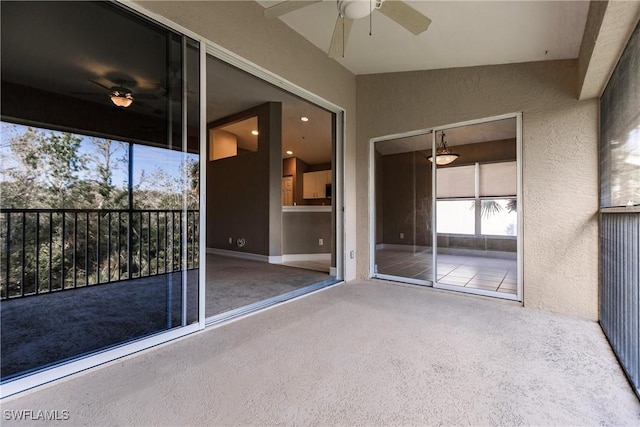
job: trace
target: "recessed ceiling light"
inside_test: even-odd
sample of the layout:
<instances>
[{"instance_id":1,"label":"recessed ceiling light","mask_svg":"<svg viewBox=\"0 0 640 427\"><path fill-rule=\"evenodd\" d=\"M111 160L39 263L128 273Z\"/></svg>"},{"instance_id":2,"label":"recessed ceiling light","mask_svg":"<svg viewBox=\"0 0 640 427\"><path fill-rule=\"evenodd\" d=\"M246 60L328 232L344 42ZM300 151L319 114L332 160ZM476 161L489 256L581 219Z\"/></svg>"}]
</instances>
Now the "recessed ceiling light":
<instances>
[{"instance_id":1,"label":"recessed ceiling light","mask_svg":"<svg viewBox=\"0 0 640 427\"><path fill-rule=\"evenodd\" d=\"M286 151L287 156L288 155L292 155L293 153L293 152L289 150L290 151Z\"/></svg>"},{"instance_id":2,"label":"recessed ceiling light","mask_svg":"<svg viewBox=\"0 0 640 427\"><path fill-rule=\"evenodd\" d=\"M257 136L259 135L257 134L259 134L257 130L252 130L251 133L252 135Z\"/></svg>"},{"instance_id":3,"label":"recessed ceiling light","mask_svg":"<svg viewBox=\"0 0 640 427\"><path fill-rule=\"evenodd\" d=\"M303 116L299 119L304 122L308 122L309 120L309 118L305 116Z\"/></svg>"}]
</instances>

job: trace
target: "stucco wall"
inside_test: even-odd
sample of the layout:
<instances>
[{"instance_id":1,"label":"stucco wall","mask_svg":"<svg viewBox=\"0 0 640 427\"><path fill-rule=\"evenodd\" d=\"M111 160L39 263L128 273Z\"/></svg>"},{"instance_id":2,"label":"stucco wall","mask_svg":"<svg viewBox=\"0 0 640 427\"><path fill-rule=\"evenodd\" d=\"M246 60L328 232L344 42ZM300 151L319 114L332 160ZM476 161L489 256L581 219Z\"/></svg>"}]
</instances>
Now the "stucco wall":
<instances>
[{"instance_id":1,"label":"stucco wall","mask_svg":"<svg viewBox=\"0 0 640 427\"><path fill-rule=\"evenodd\" d=\"M318 96L343 108L346 112L346 136L344 153L345 163L345 228L353 231L345 235L345 250L347 254L355 248L356 207L355 178L355 129L356 85L355 76L312 44L300 36L278 19L268 20L263 17L263 8L254 1L141 1L135 3L148 11L166 18L257 65ZM356 278L355 261L345 257L345 279Z\"/></svg>"},{"instance_id":2,"label":"stucco wall","mask_svg":"<svg viewBox=\"0 0 640 427\"><path fill-rule=\"evenodd\" d=\"M523 112L523 140L524 290L524 305L593 320L598 319L598 238L597 211L598 207L597 178L598 100L577 101L577 60L518 64L358 76L357 81L357 218L358 277L368 277L369 261L366 255L369 246L368 201L366 195L368 190L370 138L514 112Z\"/></svg>"}]
</instances>

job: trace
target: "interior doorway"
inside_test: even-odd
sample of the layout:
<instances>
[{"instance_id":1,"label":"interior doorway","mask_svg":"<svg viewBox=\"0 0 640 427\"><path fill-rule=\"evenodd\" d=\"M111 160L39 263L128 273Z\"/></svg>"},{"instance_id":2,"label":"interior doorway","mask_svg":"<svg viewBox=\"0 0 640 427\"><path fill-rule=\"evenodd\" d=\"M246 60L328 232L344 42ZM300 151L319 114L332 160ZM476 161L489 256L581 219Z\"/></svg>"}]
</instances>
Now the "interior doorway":
<instances>
[{"instance_id":1,"label":"interior doorway","mask_svg":"<svg viewBox=\"0 0 640 427\"><path fill-rule=\"evenodd\" d=\"M521 197L521 117L518 113L386 137L377 138L372 141L371 166L372 170L370 195L372 216L371 277L514 300L522 300L521 265L522 254L521 245L522 228Z\"/></svg>"},{"instance_id":2,"label":"interior doorway","mask_svg":"<svg viewBox=\"0 0 640 427\"><path fill-rule=\"evenodd\" d=\"M338 115L308 100L279 88L212 55L207 55L207 153L206 236L207 254L205 315L209 324L336 283L340 280L336 253L338 220L335 199L331 193L337 172L336 147L337 143ZM314 191L309 193L309 177L321 176L323 181L314 180Z\"/></svg>"}]
</instances>

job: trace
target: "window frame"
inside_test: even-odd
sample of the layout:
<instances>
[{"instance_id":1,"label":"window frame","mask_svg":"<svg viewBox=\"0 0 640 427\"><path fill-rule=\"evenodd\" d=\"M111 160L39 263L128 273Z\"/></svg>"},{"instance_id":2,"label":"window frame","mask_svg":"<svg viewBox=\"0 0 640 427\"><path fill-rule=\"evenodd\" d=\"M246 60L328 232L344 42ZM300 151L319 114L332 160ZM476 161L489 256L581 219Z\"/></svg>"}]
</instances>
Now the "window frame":
<instances>
[{"instance_id":1,"label":"window frame","mask_svg":"<svg viewBox=\"0 0 640 427\"><path fill-rule=\"evenodd\" d=\"M496 162L476 162L473 164L475 168L475 180L474 178L475 193L475 197L437 197L437 190L435 199L437 211L438 201L471 201L475 203L474 216L474 234L462 233L439 232L437 228L437 220L435 228L436 234L440 236L448 236L457 237L461 236L477 238L488 238L497 239L516 240L518 235L504 235L486 234L482 233L482 201L491 200L518 200L517 195L497 196L480 196L480 171L481 165L500 163L515 163L515 161L500 161ZM470 166L469 164L450 167L445 169L452 169L458 167ZM516 222L516 229L518 227Z\"/></svg>"}]
</instances>

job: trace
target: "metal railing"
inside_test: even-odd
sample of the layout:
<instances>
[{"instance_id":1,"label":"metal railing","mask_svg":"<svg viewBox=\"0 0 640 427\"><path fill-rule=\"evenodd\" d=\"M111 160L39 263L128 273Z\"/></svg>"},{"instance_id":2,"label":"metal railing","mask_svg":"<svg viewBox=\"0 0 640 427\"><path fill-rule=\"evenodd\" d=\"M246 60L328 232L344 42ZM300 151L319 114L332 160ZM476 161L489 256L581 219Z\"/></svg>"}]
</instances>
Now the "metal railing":
<instances>
[{"instance_id":1,"label":"metal railing","mask_svg":"<svg viewBox=\"0 0 640 427\"><path fill-rule=\"evenodd\" d=\"M0 300L17 298L169 273L198 267L199 251L199 210L126 210L64 209L1 209L0 214Z\"/></svg>"}]
</instances>

